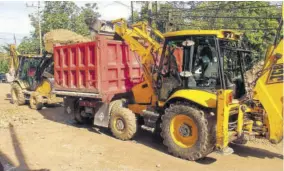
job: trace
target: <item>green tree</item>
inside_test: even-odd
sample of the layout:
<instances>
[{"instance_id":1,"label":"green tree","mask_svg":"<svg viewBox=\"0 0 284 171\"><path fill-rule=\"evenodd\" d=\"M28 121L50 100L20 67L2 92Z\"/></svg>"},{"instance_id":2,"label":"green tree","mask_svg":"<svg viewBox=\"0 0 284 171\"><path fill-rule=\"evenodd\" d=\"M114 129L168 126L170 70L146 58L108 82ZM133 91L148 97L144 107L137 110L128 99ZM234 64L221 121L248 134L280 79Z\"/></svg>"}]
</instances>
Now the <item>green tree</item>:
<instances>
[{"instance_id":1,"label":"green tree","mask_svg":"<svg viewBox=\"0 0 284 171\"><path fill-rule=\"evenodd\" d=\"M157 28L162 32L187 29L205 29L209 30L224 29L230 29L245 33L244 39L250 48L259 55L257 56L263 57L268 44L272 44L279 22L275 17L281 17L281 7L275 5L270 2L241 1L237 2L228 1L210 2L205 1L201 2L196 1L192 2L181 2L176 1L172 2L166 2L164 3L160 2L160 9L155 17L156 11L155 3L153 3L153 16L148 16L148 2L142 2L142 7L138 17L135 15L137 20L148 20L149 17L153 18ZM243 18L245 17L257 17L255 18Z\"/></svg>"},{"instance_id":2,"label":"green tree","mask_svg":"<svg viewBox=\"0 0 284 171\"><path fill-rule=\"evenodd\" d=\"M3 59L1 60L0 61L0 73L5 73L9 72L9 60L7 59Z\"/></svg>"},{"instance_id":3,"label":"green tree","mask_svg":"<svg viewBox=\"0 0 284 171\"><path fill-rule=\"evenodd\" d=\"M30 37L24 37L22 41L17 48L17 51L21 54L36 54L40 49L39 44L39 40L38 38Z\"/></svg>"},{"instance_id":4,"label":"green tree","mask_svg":"<svg viewBox=\"0 0 284 171\"><path fill-rule=\"evenodd\" d=\"M10 44L4 44L6 45L2 45L0 48L0 73L7 73L9 70L9 63L11 59L10 56Z\"/></svg>"},{"instance_id":5,"label":"green tree","mask_svg":"<svg viewBox=\"0 0 284 171\"><path fill-rule=\"evenodd\" d=\"M169 20L168 12L175 8L173 6L171 3L163 3L159 2L159 7L160 9L157 14L157 4L154 2L152 2L152 13L149 17L149 12L148 14L149 8L148 10L149 1L138 1L137 4L141 5L141 9L140 12L136 11L134 11L134 22L145 21L149 21L150 17L152 21L152 27L155 28L159 29L160 31L165 32L166 30L167 24L171 23ZM131 15L128 19L129 22L131 22Z\"/></svg>"},{"instance_id":6,"label":"green tree","mask_svg":"<svg viewBox=\"0 0 284 171\"><path fill-rule=\"evenodd\" d=\"M74 2L70 1L44 1L44 8L40 11L41 17L41 26L42 36L48 32L54 29L67 29L82 35L85 36L90 36L89 28L92 23L100 16L98 12L96 12L97 8L97 3L88 3L83 7L78 7ZM39 34L38 19L37 14L32 14L28 16L30 17L31 23L35 30L32 32L30 37L25 37L17 49L22 53L39 53Z\"/></svg>"},{"instance_id":7,"label":"green tree","mask_svg":"<svg viewBox=\"0 0 284 171\"><path fill-rule=\"evenodd\" d=\"M213 16L229 17L227 18L207 18L205 17L191 18L189 25L185 28L216 29L230 29L238 31L243 32L245 36L245 40L250 48L255 52L257 52L258 56L263 57L268 44L272 44L276 33L276 28L278 27L279 23L278 19L275 18L281 18L281 8L270 4L270 2L252 2L247 1L231 2L221 1L223 2L205 2L201 3L186 16ZM243 18L245 17L252 17L250 18Z\"/></svg>"},{"instance_id":8,"label":"green tree","mask_svg":"<svg viewBox=\"0 0 284 171\"><path fill-rule=\"evenodd\" d=\"M89 30L91 30L94 24L100 15L98 12L95 12L93 11L98 9L98 8L96 3L89 3L85 4L85 7L82 7L82 11L80 15L82 19L83 19L85 24L87 25ZM89 35L89 32L86 34Z\"/></svg>"}]
</instances>

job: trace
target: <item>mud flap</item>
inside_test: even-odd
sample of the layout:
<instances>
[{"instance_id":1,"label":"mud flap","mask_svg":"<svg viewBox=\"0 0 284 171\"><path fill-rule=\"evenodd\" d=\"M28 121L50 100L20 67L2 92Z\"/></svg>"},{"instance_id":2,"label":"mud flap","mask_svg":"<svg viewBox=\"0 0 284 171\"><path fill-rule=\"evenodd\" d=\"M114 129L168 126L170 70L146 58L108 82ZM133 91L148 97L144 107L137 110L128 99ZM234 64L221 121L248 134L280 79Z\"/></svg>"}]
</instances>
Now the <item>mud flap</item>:
<instances>
[{"instance_id":1,"label":"mud flap","mask_svg":"<svg viewBox=\"0 0 284 171\"><path fill-rule=\"evenodd\" d=\"M71 115L72 113L74 118L75 110L75 100L77 99L71 98L65 98L63 99L64 101L64 114Z\"/></svg>"},{"instance_id":2,"label":"mud flap","mask_svg":"<svg viewBox=\"0 0 284 171\"><path fill-rule=\"evenodd\" d=\"M95 113L94 118L94 125L98 126L107 127L108 127L109 123L109 117L110 119L109 110L109 104L105 103L103 103L100 107L98 111Z\"/></svg>"}]
</instances>

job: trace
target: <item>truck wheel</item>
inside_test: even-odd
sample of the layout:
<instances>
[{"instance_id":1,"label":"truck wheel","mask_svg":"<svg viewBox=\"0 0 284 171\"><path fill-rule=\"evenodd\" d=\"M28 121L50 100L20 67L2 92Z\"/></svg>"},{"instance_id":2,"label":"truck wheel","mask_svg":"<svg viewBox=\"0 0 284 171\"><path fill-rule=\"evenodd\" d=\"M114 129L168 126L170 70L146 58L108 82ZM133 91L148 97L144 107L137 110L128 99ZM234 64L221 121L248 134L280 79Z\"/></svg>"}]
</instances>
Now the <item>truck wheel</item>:
<instances>
[{"instance_id":1,"label":"truck wheel","mask_svg":"<svg viewBox=\"0 0 284 171\"><path fill-rule=\"evenodd\" d=\"M12 104L23 105L25 104L25 96L23 92L21 87L16 83L13 83L11 87L11 102Z\"/></svg>"},{"instance_id":2,"label":"truck wheel","mask_svg":"<svg viewBox=\"0 0 284 171\"><path fill-rule=\"evenodd\" d=\"M110 118L110 128L113 135L117 138L121 140L128 140L134 137L135 134L137 130L137 124L135 114L130 110L126 108L120 107L113 110L112 110Z\"/></svg>"},{"instance_id":3,"label":"truck wheel","mask_svg":"<svg viewBox=\"0 0 284 171\"><path fill-rule=\"evenodd\" d=\"M126 102L127 102L126 99L120 99L118 100L112 101L111 104L112 102L111 113L117 112L115 111L125 106Z\"/></svg>"},{"instance_id":4,"label":"truck wheel","mask_svg":"<svg viewBox=\"0 0 284 171\"><path fill-rule=\"evenodd\" d=\"M164 145L168 147L168 151L175 156L180 157L184 159L191 160L193 161L204 157L213 151L215 143L212 139L215 135L211 135L212 130L208 130L214 128L209 128L207 119L206 119L202 110L186 104L173 104L168 108L166 109L165 113L162 117L161 131L161 137L162 135Z\"/></svg>"},{"instance_id":5,"label":"truck wheel","mask_svg":"<svg viewBox=\"0 0 284 171\"><path fill-rule=\"evenodd\" d=\"M90 117L85 116L85 113L84 108L81 107L81 108L78 109L80 110L76 110L74 114L75 116L74 115L74 120L75 120L77 124L88 124L92 123L92 119L91 121Z\"/></svg>"},{"instance_id":6,"label":"truck wheel","mask_svg":"<svg viewBox=\"0 0 284 171\"><path fill-rule=\"evenodd\" d=\"M30 107L33 109L37 110L41 110L43 106L43 99L41 95L37 92L33 92L30 97Z\"/></svg>"}]
</instances>

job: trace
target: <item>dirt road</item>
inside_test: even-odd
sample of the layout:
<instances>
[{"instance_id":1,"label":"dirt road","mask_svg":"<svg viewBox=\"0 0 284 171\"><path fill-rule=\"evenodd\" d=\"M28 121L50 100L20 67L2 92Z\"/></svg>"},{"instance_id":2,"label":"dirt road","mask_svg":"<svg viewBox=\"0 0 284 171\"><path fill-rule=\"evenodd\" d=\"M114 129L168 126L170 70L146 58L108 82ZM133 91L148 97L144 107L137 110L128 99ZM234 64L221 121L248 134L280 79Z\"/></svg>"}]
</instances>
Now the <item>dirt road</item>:
<instances>
[{"instance_id":1,"label":"dirt road","mask_svg":"<svg viewBox=\"0 0 284 171\"><path fill-rule=\"evenodd\" d=\"M272 145L262 142L250 142L247 146L235 145L231 145L236 152L228 156L222 156L214 152L204 159L196 162L192 162L176 158L168 154L164 146L158 141L153 138L151 133L141 130L135 140L123 142L112 137L109 131L105 129L101 129L90 126L79 126L72 123L69 117L63 113L62 107L45 108L39 112L31 109L27 106L16 107L10 103L6 96L10 89L9 84L0 84L0 160L3 165L5 170L38 170L67 171L84 170L108 171L113 170L118 171L159 171L169 171L178 170L183 171L194 170L207 171L205 170L232 171L244 170L257 171L266 171L270 170L277 171L283 170L283 154L282 145Z\"/></svg>"}]
</instances>

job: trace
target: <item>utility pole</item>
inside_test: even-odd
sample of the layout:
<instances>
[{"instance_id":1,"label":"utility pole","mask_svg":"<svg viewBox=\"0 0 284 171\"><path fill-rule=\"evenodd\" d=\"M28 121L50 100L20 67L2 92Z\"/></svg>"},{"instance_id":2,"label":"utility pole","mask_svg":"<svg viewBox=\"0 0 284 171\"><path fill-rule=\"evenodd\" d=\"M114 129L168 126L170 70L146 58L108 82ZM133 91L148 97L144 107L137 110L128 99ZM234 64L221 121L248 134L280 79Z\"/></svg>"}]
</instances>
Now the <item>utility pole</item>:
<instances>
[{"instance_id":1,"label":"utility pole","mask_svg":"<svg viewBox=\"0 0 284 171\"><path fill-rule=\"evenodd\" d=\"M40 49L40 55L42 55L42 38L41 25L40 10L40 2L39 0L37 5L31 4L33 5L30 5L26 4L26 7L30 7L37 8L38 22L38 27L39 27L38 29L39 35L39 39L40 43L39 41Z\"/></svg>"},{"instance_id":2,"label":"utility pole","mask_svg":"<svg viewBox=\"0 0 284 171\"><path fill-rule=\"evenodd\" d=\"M172 22L172 13L170 9L168 12L168 21L167 19L165 26L166 24L165 28L165 32L169 32L171 29L172 25L171 20Z\"/></svg>"},{"instance_id":3,"label":"utility pole","mask_svg":"<svg viewBox=\"0 0 284 171\"><path fill-rule=\"evenodd\" d=\"M152 1L149 1L148 4L148 22L151 27L152 25Z\"/></svg>"},{"instance_id":4,"label":"utility pole","mask_svg":"<svg viewBox=\"0 0 284 171\"><path fill-rule=\"evenodd\" d=\"M14 43L16 47L16 37L14 32Z\"/></svg>"},{"instance_id":5,"label":"utility pole","mask_svg":"<svg viewBox=\"0 0 284 171\"><path fill-rule=\"evenodd\" d=\"M156 4L155 8L156 6L156 18L158 16L159 6L158 1L155 1L155 6Z\"/></svg>"},{"instance_id":6,"label":"utility pole","mask_svg":"<svg viewBox=\"0 0 284 171\"><path fill-rule=\"evenodd\" d=\"M161 29L159 27L158 15L160 8L159 3L160 2L156 1L155 2L156 7L155 5L156 10L155 8L156 12L155 21L156 27L157 29Z\"/></svg>"},{"instance_id":7,"label":"utility pole","mask_svg":"<svg viewBox=\"0 0 284 171\"><path fill-rule=\"evenodd\" d=\"M40 46L40 55L42 55L42 37L41 28L41 24L40 9L40 1L38 1L38 7L37 5L38 9L38 18L39 32Z\"/></svg>"},{"instance_id":8,"label":"utility pole","mask_svg":"<svg viewBox=\"0 0 284 171\"><path fill-rule=\"evenodd\" d=\"M133 9L134 11L133 7L134 3L133 5L133 1L131 1L131 15L132 25L134 22L134 12Z\"/></svg>"}]
</instances>

